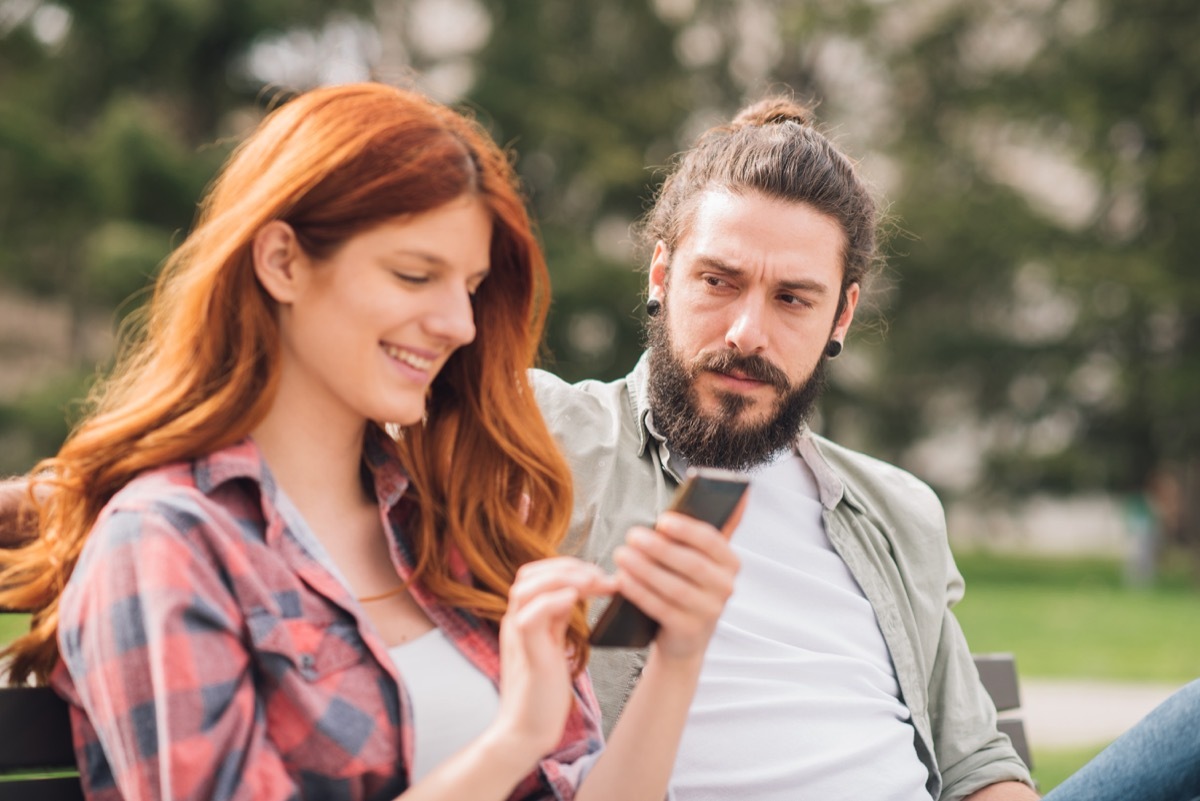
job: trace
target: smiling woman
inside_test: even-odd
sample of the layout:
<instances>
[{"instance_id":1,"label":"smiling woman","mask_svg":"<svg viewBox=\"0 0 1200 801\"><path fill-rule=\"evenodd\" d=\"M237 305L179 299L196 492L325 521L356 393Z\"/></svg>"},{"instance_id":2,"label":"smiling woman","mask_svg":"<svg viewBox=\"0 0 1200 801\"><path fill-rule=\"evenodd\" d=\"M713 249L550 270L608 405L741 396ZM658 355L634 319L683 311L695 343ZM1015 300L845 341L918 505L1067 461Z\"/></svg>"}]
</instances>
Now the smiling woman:
<instances>
[{"instance_id":1,"label":"smiling woman","mask_svg":"<svg viewBox=\"0 0 1200 801\"><path fill-rule=\"evenodd\" d=\"M6 648L13 678L46 680L69 702L85 794L90 798L371 799L662 798L703 653L737 566L727 545L709 525L676 522L676 561L698 571L695 603L663 623L668 649L647 666L645 690L629 707L656 725L650 747L636 746L629 726L602 755L599 714L586 674L585 601L614 591L618 580L579 560L554 556L570 517L570 474L538 412L526 375L538 347L548 300L547 273L506 156L473 121L419 95L372 83L314 90L277 108L233 155L202 205L196 228L165 264L142 323L81 424L32 482L39 531L21 547L0 552L0 607L32 611L31 630ZM654 561L623 579L622 590L665 595L679 573Z\"/></svg>"},{"instance_id":2,"label":"smiling woman","mask_svg":"<svg viewBox=\"0 0 1200 801\"><path fill-rule=\"evenodd\" d=\"M260 282L280 307L280 329L285 369L282 373L279 399L303 398L298 414L312 418L287 421L289 430L329 429L342 421L353 430L361 427L362 418L409 424L421 419L425 411L425 396L432 381L453 352L475 339L473 299L488 271L492 227L489 209L476 197L464 197L402 221L384 223L352 239L323 261L308 258L290 225L274 220L259 233L255 242L255 266Z\"/></svg>"}]
</instances>

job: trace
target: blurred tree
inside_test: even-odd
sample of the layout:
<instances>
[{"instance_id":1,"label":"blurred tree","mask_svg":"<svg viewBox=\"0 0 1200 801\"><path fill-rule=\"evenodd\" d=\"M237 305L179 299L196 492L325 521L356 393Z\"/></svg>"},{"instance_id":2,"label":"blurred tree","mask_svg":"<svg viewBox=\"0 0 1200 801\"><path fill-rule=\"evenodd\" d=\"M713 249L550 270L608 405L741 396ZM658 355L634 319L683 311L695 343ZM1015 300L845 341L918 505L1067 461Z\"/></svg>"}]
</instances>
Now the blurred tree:
<instances>
[{"instance_id":1,"label":"blurred tree","mask_svg":"<svg viewBox=\"0 0 1200 801\"><path fill-rule=\"evenodd\" d=\"M335 10L370 10L367 0L127 0L117 3L83 0L0 0L0 286L47 298L67 307L66 353L57 355L73 378L54 377L54 389L0 403L0 470L19 470L56 449L66 430L61 408L32 413L32 401L79 396L98 359L105 358L110 338L96 343L94 318L109 319L115 307L144 285L192 219L197 198L228 150L221 140L242 130L261 105L263 82L248 72L244 59L253 44L287 26L319 25ZM33 342L54 340L48 331L30 335Z\"/></svg>"},{"instance_id":2,"label":"blurred tree","mask_svg":"<svg viewBox=\"0 0 1200 801\"><path fill-rule=\"evenodd\" d=\"M1102 490L1152 496L1164 521L1200 547L1200 351L1200 277L1191 266L1200 238L1194 219L1200 209L1200 48L1200 9L1187 0L1151 0L1133 5L1114 0L998 1L989 3L931 3L905 15L880 7L870 29L881 64L886 64L898 128L886 150L896 171L893 212L912 237L898 240L889 339L865 398L873 440L885 443L899 461L922 462L922 453L955 446L972 452L940 477L953 489L979 488L1008 497L1034 491ZM1177 511L1170 498L1187 499Z\"/></svg>"},{"instance_id":3,"label":"blurred tree","mask_svg":"<svg viewBox=\"0 0 1200 801\"><path fill-rule=\"evenodd\" d=\"M520 4L494 1L487 4L497 30L478 57L478 79L469 96L500 141L514 145L519 158L518 167L529 189L554 278L555 306L549 332L550 366L566 378L614 378L628 371L640 351L640 298L644 293L642 277L632 267L639 257L629 226L639 217L654 180L648 165L660 164L681 145L675 136L696 105L693 80L672 50L676 29L643 0L588 4L565 0Z\"/></svg>"},{"instance_id":4,"label":"blurred tree","mask_svg":"<svg viewBox=\"0 0 1200 801\"><path fill-rule=\"evenodd\" d=\"M821 426L832 436L908 466L946 492L1009 498L1036 491L1140 493L1155 499L1159 518L1195 538L1200 528L1200 420L1190 413L1200 399L1200 280L1189 269L1200 231L1191 221L1200 207L1200 14L1189 0L988 0L913 0L901 4L867 0L619 0L586 4L568 0L124 0L0 0L0 285L62 299L73 308L75 359L89 362L87 310L107 311L142 284L190 221L198 192L226 152L224 144L255 120L267 85L295 88L368 75L416 82L445 101L465 101L517 155L554 274L555 302L549 334L552 367L568 378L619 376L640 351L642 277L630 230L662 177L655 170L744 102L775 88L820 101L818 117L877 184L894 221L890 266L872 301L889 325L887 336L861 329L836 367ZM0 429L43 426L28 400L0 407ZM41 397L70 397L56 380ZM37 449L53 450L58 430Z\"/></svg>"}]
</instances>

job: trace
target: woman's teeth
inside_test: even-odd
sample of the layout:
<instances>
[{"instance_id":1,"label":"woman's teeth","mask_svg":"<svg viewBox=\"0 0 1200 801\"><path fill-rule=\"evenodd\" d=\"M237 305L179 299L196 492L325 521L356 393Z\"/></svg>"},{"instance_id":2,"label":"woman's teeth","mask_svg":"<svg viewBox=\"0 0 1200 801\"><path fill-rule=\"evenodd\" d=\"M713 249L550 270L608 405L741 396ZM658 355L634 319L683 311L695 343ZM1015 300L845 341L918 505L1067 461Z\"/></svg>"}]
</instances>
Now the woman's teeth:
<instances>
[{"instance_id":1,"label":"woman's teeth","mask_svg":"<svg viewBox=\"0 0 1200 801\"><path fill-rule=\"evenodd\" d=\"M402 362L419 370L428 371L432 368L434 363L432 359L420 357L408 351L389 345L385 345L384 350L390 357Z\"/></svg>"}]
</instances>

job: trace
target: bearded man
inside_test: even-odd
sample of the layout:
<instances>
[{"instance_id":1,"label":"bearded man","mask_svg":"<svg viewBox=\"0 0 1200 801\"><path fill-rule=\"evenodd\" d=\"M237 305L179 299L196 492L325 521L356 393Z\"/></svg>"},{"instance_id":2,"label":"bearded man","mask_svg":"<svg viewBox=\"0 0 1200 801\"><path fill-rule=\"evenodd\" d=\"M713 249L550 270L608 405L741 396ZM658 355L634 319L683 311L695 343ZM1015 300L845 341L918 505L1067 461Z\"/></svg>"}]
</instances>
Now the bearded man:
<instances>
[{"instance_id":1,"label":"bearded man","mask_svg":"<svg viewBox=\"0 0 1200 801\"><path fill-rule=\"evenodd\" d=\"M896 468L814 434L805 424L823 388L826 362L840 353L876 253L877 208L852 162L812 126L807 109L779 98L752 105L727 125L712 129L679 159L648 216L643 230L653 251L649 267L647 353L622 381L569 383L535 370L539 405L573 466L576 484L571 546L608 569L637 557L621 546L631 525L647 523L666 507L689 465L729 468L752 475L748 505L733 539L742 569L711 644L675 767L670 796L677 801L792 801L796 799L895 801L968 798L977 801L1036 799L1027 769L996 725L996 717L952 610L964 587L949 550L942 507L930 487ZM1194 798L1178 788L1199 784L1195 744L1168 756L1161 748L1146 759L1124 753L1053 792L1055 799ZM645 661L645 652L595 649L589 667L607 721L615 720ZM1200 708L1200 683L1174 700L1180 722Z\"/></svg>"},{"instance_id":2,"label":"bearded man","mask_svg":"<svg viewBox=\"0 0 1200 801\"><path fill-rule=\"evenodd\" d=\"M840 353L875 253L876 206L850 161L810 124L806 110L786 101L765 101L703 137L666 181L644 227L655 244L649 270L649 349L626 380L568 385L546 374L536 378L539 403L576 471L574 541L587 557L609 567L630 555L619 548L630 522L645 523L666 505L689 464L752 472L748 506L733 540L743 564L736 589L714 636L675 770L672 790L677 799L797 798L892 799L956 798L999 783L1029 782L1029 774L995 724L995 713L975 674L970 652L949 608L961 595L962 583L947 546L941 506L930 489L905 472L836 445L812 433L804 424L821 392L826 361ZM644 653L596 651L590 669L607 719L613 720L640 669Z\"/></svg>"}]
</instances>

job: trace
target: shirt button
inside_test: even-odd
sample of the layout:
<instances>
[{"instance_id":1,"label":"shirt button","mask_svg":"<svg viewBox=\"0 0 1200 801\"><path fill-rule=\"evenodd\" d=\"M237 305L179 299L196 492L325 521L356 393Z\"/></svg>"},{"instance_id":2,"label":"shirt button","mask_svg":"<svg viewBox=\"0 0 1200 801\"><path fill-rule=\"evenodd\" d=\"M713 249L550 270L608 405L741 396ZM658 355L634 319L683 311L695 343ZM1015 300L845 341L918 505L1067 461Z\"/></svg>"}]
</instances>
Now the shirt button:
<instances>
[{"instance_id":1,"label":"shirt button","mask_svg":"<svg viewBox=\"0 0 1200 801\"><path fill-rule=\"evenodd\" d=\"M300 665L302 674L307 678L312 678L315 674L315 665L316 661L313 655L306 653L301 656Z\"/></svg>"}]
</instances>

